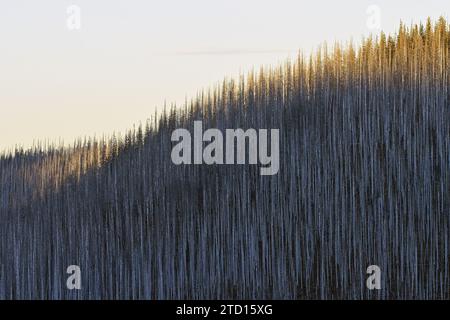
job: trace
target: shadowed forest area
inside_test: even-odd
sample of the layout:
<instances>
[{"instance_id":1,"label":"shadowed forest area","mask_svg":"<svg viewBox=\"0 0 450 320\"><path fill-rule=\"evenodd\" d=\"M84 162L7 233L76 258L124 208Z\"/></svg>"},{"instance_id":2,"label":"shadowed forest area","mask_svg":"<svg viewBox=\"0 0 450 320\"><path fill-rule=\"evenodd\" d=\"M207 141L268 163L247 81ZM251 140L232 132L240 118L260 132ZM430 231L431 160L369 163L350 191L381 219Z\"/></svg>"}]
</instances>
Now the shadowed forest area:
<instances>
[{"instance_id":1,"label":"shadowed forest area","mask_svg":"<svg viewBox=\"0 0 450 320\"><path fill-rule=\"evenodd\" d=\"M359 46L345 45L323 46L314 56L306 57L300 53L297 59L277 67L265 68L236 79L227 79L219 86L203 92L182 107L175 106L122 136L108 138L79 140L69 147L35 145L32 149L4 152L0 157L0 299L257 299L450 299L450 151L450 27L442 18L435 23L400 27L396 35L380 35L364 40ZM205 128L275 128L280 130L280 169L276 176L260 176L259 165L174 165L171 160L171 132L178 128L192 129L194 120L202 120ZM382 270L382 290L366 289L366 267L377 264ZM67 290L68 265L81 266L81 290Z\"/></svg>"}]
</instances>

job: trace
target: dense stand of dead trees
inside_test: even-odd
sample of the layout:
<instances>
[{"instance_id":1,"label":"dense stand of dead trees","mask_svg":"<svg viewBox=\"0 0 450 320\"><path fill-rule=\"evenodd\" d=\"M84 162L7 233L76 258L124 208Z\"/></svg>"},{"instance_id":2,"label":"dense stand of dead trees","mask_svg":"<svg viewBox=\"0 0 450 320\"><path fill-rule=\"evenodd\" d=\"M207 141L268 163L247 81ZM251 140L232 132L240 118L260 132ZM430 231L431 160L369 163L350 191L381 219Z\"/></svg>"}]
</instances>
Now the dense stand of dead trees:
<instances>
[{"instance_id":1,"label":"dense stand of dead trees","mask_svg":"<svg viewBox=\"0 0 450 320\"><path fill-rule=\"evenodd\" d=\"M219 87L203 93L182 108L174 108L122 137L78 141L72 147L38 146L28 150L20 149L0 155L0 298L50 299L103 298L119 299L212 298L280 299L331 298L450 298L450 196L450 103L449 79L450 30L446 21L441 19L434 24L401 26L397 34L366 39L359 47L335 45L331 50L324 48L310 58L299 55L297 60L278 67L254 72L237 80L227 80ZM213 166L201 165L174 166L171 160L171 132L179 127L192 128L193 120L200 120L208 128L280 128L280 172L274 176L260 176L256 165ZM366 287L366 267L377 264L382 269L382 290L369 291ZM66 267L79 264L82 271L82 289L71 291L66 288Z\"/></svg>"}]
</instances>

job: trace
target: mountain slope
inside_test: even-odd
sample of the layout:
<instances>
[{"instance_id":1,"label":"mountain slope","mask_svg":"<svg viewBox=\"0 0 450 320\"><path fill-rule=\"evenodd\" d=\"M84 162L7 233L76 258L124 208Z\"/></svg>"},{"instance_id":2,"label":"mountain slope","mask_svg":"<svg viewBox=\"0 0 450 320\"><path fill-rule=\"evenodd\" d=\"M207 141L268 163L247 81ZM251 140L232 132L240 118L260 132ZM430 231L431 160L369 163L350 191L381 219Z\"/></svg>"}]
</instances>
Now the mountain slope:
<instances>
[{"instance_id":1,"label":"mountain slope","mask_svg":"<svg viewBox=\"0 0 450 320\"><path fill-rule=\"evenodd\" d=\"M128 133L124 138L80 143L70 149L58 148L38 149L1 156L0 164L0 298L63 299L165 299L169 298L212 299L415 298L450 298L447 286L449 282L450 188L450 92L449 72L450 28L442 18L436 25L401 27L397 35L366 40L359 48L335 46L332 51L324 50L308 60L300 54L297 61L236 80L224 81L222 87L202 94L181 109L173 108L158 119ZM202 120L204 128L276 128L280 130L280 170L276 176L260 176L258 165L174 165L171 160L171 133L177 128L192 129L194 120ZM377 264L382 270L382 290L369 291L366 287L366 267ZM66 290L66 267L79 264L82 271L82 290Z\"/></svg>"}]
</instances>

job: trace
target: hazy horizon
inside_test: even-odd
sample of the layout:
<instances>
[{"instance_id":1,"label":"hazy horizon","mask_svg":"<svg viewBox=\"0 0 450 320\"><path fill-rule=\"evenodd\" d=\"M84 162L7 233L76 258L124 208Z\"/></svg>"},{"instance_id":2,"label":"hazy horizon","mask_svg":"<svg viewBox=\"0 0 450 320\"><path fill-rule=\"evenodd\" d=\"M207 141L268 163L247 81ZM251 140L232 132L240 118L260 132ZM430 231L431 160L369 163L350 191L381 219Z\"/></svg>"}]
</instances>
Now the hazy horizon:
<instances>
[{"instance_id":1,"label":"hazy horizon","mask_svg":"<svg viewBox=\"0 0 450 320\"><path fill-rule=\"evenodd\" d=\"M296 55L299 49L308 54L325 41L329 43L350 41L359 42L362 37L382 30L388 33L395 32L401 20L408 26L411 22L424 22L429 15L435 21L442 15L447 18L450 11L450 3L436 0L426 1L362 1L350 0L343 3L329 3L322 0L311 3L304 1L248 1L244 3L234 0L212 2L204 0L184 1L97 1L93 3L86 0L53 2L45 0L38 3L28 0L2 4L0 14L0 70L0 152L18 145L29 147L35 141L70 142L80 137L122 132L162 109L165 102L181 104L202 89L210 87L227 77L233 77L264 65L274 65ZM70 30L67 26L67 8L72 5L80 7L80 30ZM380 8L380 28L369 28L367 24L370 15L366 10L374 4Z\"/></svg>"}]
</instances>

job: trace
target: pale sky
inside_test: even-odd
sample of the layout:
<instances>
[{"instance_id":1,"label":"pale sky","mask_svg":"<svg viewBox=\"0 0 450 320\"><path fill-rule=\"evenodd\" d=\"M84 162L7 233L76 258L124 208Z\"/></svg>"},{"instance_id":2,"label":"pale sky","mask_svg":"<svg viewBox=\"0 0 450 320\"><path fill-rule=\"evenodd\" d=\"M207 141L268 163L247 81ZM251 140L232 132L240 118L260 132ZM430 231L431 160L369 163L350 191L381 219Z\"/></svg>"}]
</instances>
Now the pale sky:
<instances>
[{"instance_id":1,"label":"pale sky","mask_svg":"<svg viewBox=\"0 0 450 320\"><path fill-rule=\"evenodd\" d=\"M324 41L328 42L353 40L356 44L362 37L379 30L368 28L368 6L377 5L380 9L381 29L388 32L395 31L401 19L406 23L424 21L428 15L435 19L442 15L448 19L450 15L450 1L446 0L346 0L336 1L313 0L307 1L295 0L121 0L0 0L0 150L8 149L17 144L28 148L36 140L64 141L68 143L79 137L123 132L139 121L143 122L158 109L162 109L164 102L182 104L186 97L193 97L200 89L210 87L226 77L234 77L261 65L274 65L294 56L299 49L309 53ZM80 8L81 30L70 30L67 25L68 17L67 8L73 4Z\"/></svg>"}]
</instances>

